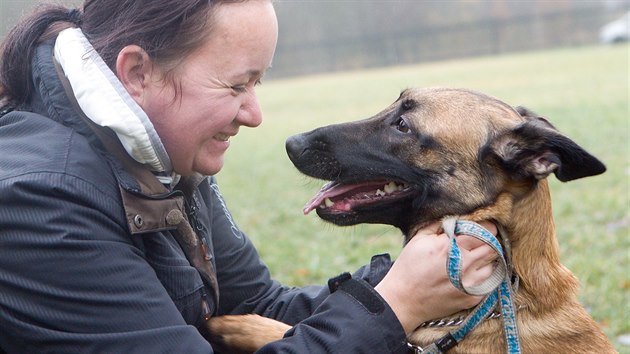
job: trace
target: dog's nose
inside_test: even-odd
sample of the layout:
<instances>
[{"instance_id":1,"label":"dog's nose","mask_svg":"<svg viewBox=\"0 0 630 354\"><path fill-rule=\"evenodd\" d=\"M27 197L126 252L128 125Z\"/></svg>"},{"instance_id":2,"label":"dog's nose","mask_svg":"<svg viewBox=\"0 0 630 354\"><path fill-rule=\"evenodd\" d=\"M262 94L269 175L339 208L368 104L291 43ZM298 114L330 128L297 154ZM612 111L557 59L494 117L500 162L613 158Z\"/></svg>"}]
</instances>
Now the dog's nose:
<instances>
[{"instance_id":1,"label":"dog's nose","mask_svg":"<svg viewBox=\"0 0 630 354\"><path fill-rule=\"evenodd\" d=\"M286 141L285 147L288 155L291 161L295 163L295 162L303 153L305 149L305 141L304 134L298 134L289 137Z\"/></svg>"}]
</instances>

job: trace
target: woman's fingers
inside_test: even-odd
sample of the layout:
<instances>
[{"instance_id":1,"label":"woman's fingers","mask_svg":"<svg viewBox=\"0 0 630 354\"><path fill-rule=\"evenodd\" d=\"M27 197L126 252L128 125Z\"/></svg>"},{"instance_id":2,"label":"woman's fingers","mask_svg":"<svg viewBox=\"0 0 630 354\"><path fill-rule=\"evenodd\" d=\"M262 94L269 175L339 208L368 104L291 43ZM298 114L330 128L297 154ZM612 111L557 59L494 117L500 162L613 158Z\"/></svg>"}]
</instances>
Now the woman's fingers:
<instances>
[{"instance_id":1,"label":"woman's fingers","mask_svg":"<svg viewBox=\"0 0 630 354\"><path fill-rule=\"evenodd\" d=\"M463 271L462 280L462 284L464 287L468 287L480 285L490 277L494 271L496 264L495 262L493 262L477 267L471 267Z\"/></svg>"},{"instance_id":2,"label":"woman's fingers","mask_svg":"<svg viewBox=\"0 0 630 354\"><path fill-rule=\"evenodd\" d=\"M461 235L456 238L459 247L467 250L471 250L484 245L486 243L472 236ZM496 226L492 222L486 221L482 221L477 223L483 227L494 235L496 236L498 233Z\"/></svg>"},{"instance_id":3,"label":"woman's fingers","mask_svg":"<svg viewBox=\"0 0 630 354\"><path fill-rule=\"evenodd\" d=\"M471 267L478 268L494 262L499 255L492 247L484 243L477 247L470 250L461 250L466 253L469 260L468 265L469 263Z\"/></svg>"},{"instance_id":4,"label":"woman's fingers","mask_svg":"<svg viewBox=\"0 0 630 354\"><path fill-rule=\"evenodd\" d=\"M499 255L493 248L484 242L472 236L459 235L456 240L461 249L463 266L462 284L466 287L479 285L492 275L496 266L496 260ZM496 226L492 223L487 221L483 221L478 223L494 235L498 232Z\"/></svg>"},{"instance_id":5,"label":"woman's fingers","mask_svg":"<svg viewBox=\"0 0 630 354\"><path fill-rule=\"evenodd\" d=\"M448 236L441 232L441 224L437 222L421 228L409 241L390 270L381 282L375 288L387 302L401 322L407 333L414 329L424 321L445 316L477 305L483 297L467 295L454 287L449 280L445 266L448 255L450 240ZM497 256L496 252L489 246L482 241L470 236L460 236L456 238L462 254L464 287L480 284L492 274L494 267L493 261ZM485 227L496 234L496 227L490 223L480 223Z\"/></svg>"}]
</instances>

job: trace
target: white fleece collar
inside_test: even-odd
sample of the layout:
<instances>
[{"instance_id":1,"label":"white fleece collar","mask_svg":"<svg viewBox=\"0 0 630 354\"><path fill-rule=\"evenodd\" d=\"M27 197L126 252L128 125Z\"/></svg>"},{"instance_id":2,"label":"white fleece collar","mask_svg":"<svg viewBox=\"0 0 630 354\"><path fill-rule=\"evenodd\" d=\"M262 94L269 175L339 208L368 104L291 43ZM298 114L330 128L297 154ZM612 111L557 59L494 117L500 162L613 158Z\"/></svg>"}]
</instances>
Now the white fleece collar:
<instances>
[{"instance_id":1,"label":"white fleece collar","mask_svg":"<svg viewBox=\"0 0 630 354\"><path fill-rule=\"evenodd\" d=\"M131 97L118 79L94 49L80 29L76 28L70 28L60 32L57 38L54 49L54 57L63 69L81 109L89 119L101 126L111 128L117 135L127 152L138 162L149 166L151 170L169 177L157 176L162 183L169 184L173 182L171 162L159 137L147 115L142 109Z\"/></svg>"}]
</instances>

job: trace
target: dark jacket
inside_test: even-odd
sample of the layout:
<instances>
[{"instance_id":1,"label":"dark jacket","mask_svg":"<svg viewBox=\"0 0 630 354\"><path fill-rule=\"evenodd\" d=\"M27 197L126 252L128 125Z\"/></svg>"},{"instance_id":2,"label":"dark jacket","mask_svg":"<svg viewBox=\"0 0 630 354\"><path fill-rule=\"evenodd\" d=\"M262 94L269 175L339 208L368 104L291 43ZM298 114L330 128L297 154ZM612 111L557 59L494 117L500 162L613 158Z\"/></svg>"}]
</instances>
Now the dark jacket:
<instances>
[{"instance_id":1,"label":"dark jacket","mask_svg":"<svg viewBox=\"0 0 630 354\"><path fill-rule=\"evenodd\" d=\"M165 193L144 196L144 184L115 156L101 142L80 116L66 92L53 63L51 42L39 47L33 61L34 96L29 104L0 118L0 348L9 353L213 353L205 338L204 311L213 315L256 313L296 325L283 340L267 345L260 353L400 353L405 351L404 333L393 312L365 281L360 280L331 294L327 287L288 288L273 280L249 239L236 225L227 208L214 178L200 178L186 190L165 188ZM198 243L215 278L209 280L190 264L182 247L180 224L171 221L168 207L178 209L188 217L188 223L196 232ZM375 285L389 267L389 259L376 257L370 264L354 275ZM126 205L134 199L140 203ZM202 311L204 299L208 306Z\"/></svg>"}]
</instances>

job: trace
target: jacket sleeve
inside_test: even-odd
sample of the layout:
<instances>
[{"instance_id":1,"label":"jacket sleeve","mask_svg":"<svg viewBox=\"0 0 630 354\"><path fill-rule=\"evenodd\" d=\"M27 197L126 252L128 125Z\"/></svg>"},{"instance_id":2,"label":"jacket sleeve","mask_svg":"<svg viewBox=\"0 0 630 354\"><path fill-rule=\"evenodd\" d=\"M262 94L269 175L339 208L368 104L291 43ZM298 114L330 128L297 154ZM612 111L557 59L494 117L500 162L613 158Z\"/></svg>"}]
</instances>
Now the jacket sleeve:
<instances>
[{"instance_id":1,"label":"jacket sleeve","mask_svg":"<svg viewBox=\"0 0 630 354\"><path fill-rule=\"evenodd\" d=\"M119 221L125 219L114 190L106 191L102 185L60 172L39 172L0 180L0 303L0 348L9 353L212 353L212 349L194 326L187 325L154 272L139 250L133 246L129 233Z\"/></svg>"},{"instance_id":2,"label":"jacket sleeve","mask_svg":"<svg viewBox=\"0 0 630 354\"><path fill-rule=\"evenodd\" d=\"M239 230L230 214L214 180L210 179L210 202L212 210L212 235L217 267L217 275L219 286L219 314L233 314L256 313L296 326L286 334L285 338L262 349L260 353L318 353L322 352L349 353L392 353L405 352L405 336L401 325L391 309L372 287L380 281L391 265L387 255L375 256L370 264L357 271L352 283L358 285L348 289L343 287L331 294L327 286L310 286L302 288L286 287L271 279L268 268L264 265L248 237Z\"/></svg>"},{"instance_id":3,"label":"jacket sleeve","mask_svg":"<svg viewBox=\"0 0 630 354\"><path fill-rule=\"evenodd\" d=\"M350 279L341 284L337 290L325 299L323 303L316 308L315 312L288 331L282 340L272 342L256 353L390 353L407 353L408 349L404 332L393 312L386 303L367 282L360 279Z\"/></svg>"}]
</instances>

